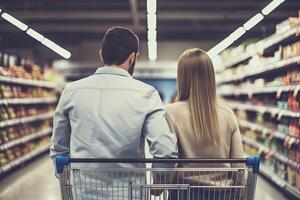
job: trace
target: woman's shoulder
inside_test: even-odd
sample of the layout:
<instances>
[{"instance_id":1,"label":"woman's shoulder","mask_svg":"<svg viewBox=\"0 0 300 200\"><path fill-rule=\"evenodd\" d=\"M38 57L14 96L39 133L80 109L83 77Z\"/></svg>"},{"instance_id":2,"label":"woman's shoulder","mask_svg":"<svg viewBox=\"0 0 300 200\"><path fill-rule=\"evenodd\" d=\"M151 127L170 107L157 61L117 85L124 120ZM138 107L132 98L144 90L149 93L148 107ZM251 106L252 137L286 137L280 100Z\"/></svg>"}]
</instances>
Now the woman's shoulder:
<instances>
[{"instance_id":1,"label":"woman's shoulder","mask_svg":"<svg viewBox=\"0 0 300 200\"><path fill-rule=\"evenodd\" d=\"M181 109L186 109L188 106L187 102L183 101L179 101L174 103L168 104L166 104L165 107L166 112L180 112Z\"/></svg>"},{"instance_id":2,"label":"woman's shoulder","mask_svg":"<svg viewBox=\"0 0 300 200\"><path fill-rule=\"evenodd\" d=\"M231 116L235 116L235 115L232 109L229 107L223 104L218 104L217 108L218 110L218 111Z\"/></svg>"},{"instance_id":3,"label":"woman's shoulder","mask_svg":"<svg viewBox=\"0 0 300 200\"><path fill-rule=\"evenodd\" d=\"M231 124L236 125L237 123L237 119L235 114L232 109L227 106L223 104L218 104L217 109L218 107L218 112L222 119L224 119Z\"/></svg>"}]
</instances>

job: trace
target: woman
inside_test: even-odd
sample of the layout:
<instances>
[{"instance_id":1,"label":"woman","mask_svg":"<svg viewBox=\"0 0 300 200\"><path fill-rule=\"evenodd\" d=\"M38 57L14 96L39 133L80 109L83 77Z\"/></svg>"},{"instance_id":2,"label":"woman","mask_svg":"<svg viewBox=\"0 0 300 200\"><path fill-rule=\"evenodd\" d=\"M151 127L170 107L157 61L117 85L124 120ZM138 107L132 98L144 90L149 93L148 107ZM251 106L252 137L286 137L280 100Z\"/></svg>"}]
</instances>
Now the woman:
<instances>
[{"instance_id":1,"label":"woman","mask_svg":"<svg viewBox=\"0 0 300 200\"><path fill-rule=\"evenodd\" d=\"M244 158L241 138L237 121L235 116L232 110L218 102L216 96L216 91L215 74L212 62L207 54L200 49L189 49L182 54L179 59L177 75L178 87L178 102L166 106L166 115L168 123L172 132L176 134L178 141L179 158ZM237 181L233 176L226 176L222 173L217 173L212 175L190 176L179 177L181 183L185 183L193 185L222 185L226 180L227 185ZM186 164L179 167L207 167L211 168L216 167L226 168L232 166L225 164ZM191 193L191 199L209 199L208 194L204 194L204 190L193 190ZM171 191L171 199L177 199L178 192ZM219 195L224 196L223 192L219 190Z\"/></svg>"}]
</instances>

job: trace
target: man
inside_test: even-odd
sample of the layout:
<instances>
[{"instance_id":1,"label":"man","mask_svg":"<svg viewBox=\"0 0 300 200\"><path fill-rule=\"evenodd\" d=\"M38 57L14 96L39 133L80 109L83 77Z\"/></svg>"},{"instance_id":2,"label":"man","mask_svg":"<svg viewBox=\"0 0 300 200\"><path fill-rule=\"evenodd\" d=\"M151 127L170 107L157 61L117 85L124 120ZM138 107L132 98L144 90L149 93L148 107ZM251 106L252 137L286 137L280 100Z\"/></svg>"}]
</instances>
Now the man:
<instances>
[{"instance_id":1,"label":"man","mask_svg":"<svg viewBox=\"0 0 300 200\"><path fill-rule=\"evenodd\" d=\"M138 37L129 29L121 27L115 27L108 30L105 35L102 42L102 48L99 53L100 58L104 64L104 67L100 67L94 75L72 83L67 84L61 97L54 116L54 120L52 142L53 144L50 150L50 155L53 159L56 155L67 155L77 158L144 158L144 141L147 140L150 149L150 153L156 158L177 158L177 146L175 134L170 133L169 128L165 119L165 114L161 100L158 93L153 87L132 78L136 60L138 55L139 45ZM145 165L137 164L120 164L105 165L105 167L145 167ZM98 178L103 179L109 179L107 176L93 174ZM107 199L112 196L114 192L105 193ZM119 199L126 199L123 196ZM96 165L97 168L102 165ZM78 195L76 192L72 195Z\"/></svg>"}]
</instances>

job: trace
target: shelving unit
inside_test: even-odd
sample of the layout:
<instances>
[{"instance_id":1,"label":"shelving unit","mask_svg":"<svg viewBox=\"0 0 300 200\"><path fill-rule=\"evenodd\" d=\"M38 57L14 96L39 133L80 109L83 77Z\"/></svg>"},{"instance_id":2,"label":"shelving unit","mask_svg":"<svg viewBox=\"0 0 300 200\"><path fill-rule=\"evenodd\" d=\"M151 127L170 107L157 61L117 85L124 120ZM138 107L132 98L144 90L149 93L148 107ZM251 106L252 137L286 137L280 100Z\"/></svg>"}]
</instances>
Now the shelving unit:
<instances>
[{"instance_id":1,"label":"shelving unit","mask_svg":"<svg viewBox=\"0 0 300 200\"><path fill-rule=\"evenodd\" d=\"M12 161L5 165L1 167L0 168L0 175L1 175L18 166L22 164L23 164L31 159L32 159L37 156L49 150L49 149L51 145L49 144L44 146L43 146L21 157L16 159L17 160Z\"/></svg>"},{"instance_id":2,"label":"shelving unit","mask_svg":"<svg viewBox=\"0 0 300 200\"><path fill-rule=\"evenodd\" d=\"M42 104L53 103L57 102L57 98L55 97L52 97L48 98L22 98L16 99L18 98L12 99L0 99L0 106L1 104L8 105L18 105L35 104Z\"/></svg>"},{"instance_id":3,"label":"shelving unit","mask_svg":"<svg viewBox=\"0 0 300 200\"><path fill-rule=\"evenodd\" d=\"M265 52L264 51L273 46L278 46L283 42L293 37L297 37L297 35L300 31L300 25L298 25L289 30L282 33L276 33L254 44L251 50L247 51L239 56L240 57L237 57L233 60L229 62L224 64L224 68L227 68L234 67L242 62L249 60L252 57L257 54L262 54Z\"/></svg>"},{"instance_id":4,"label":"shelving unit","mask_svg":"<svg viewBox=\"0 0 300 200\"><path fill-rule=\"evenodd\" d=\"M291 160L285 156L279 153L273 151L269 148L260 143L259 143L252 139L245 136L242 136L242 141L258 149L262 152L269 153L270 156L274 157L274 158L279 160L284 163L288 164L290 166L294 167L296 169L300 169L300 163L297 163ZM300 192L299 193L300 195Z\"/></svg>"},{"instance_id":5,"label":"shelving unit","mask_svg":"<svg viewBox=\"0 0 300 200\"><path fill-rule=\"evenodd\" d=\"M36 133L27 135L23 137L19 138L9 142L2 145L0 145L0 150L4 150L14 146L19 145L19 144L28 142L38 138L40 138L44 136L49 135L52 133L52 128L48 128L48 129L43 130Z\"/></svg>"},{"instance_id":6,"label":"shelving unit","mask_svg":"<svg viewBox=\"0 0 300 200\"><path fill-rule=\"evenodd\" d=\"M262 163L261 162L260 169L260 173L264 175L266 177L271 180L276 184L283 189L284 189L294 195L295 197L300 198L300 192L292 186L287 182L273 173L268 167L266 164ZM275 152L261 144L251 139L244 136L242 136L242 141L258 149L262 152L267 153L276 159L280 160L281 162L286 163L296 169L300 170L300 164L293 161L292 161L283 155L280 154Z\"/></svg>"},{"instance_id":7,"label":"shelving unit","mask_svg":"<svg viewBox=\"0 0 300 200\"><path fill-rule=\"evenodd\" d=\"M233 95L231 96L244 95L248 95L250 96L254 94L272 93L283 92L292 92L296 90L298 90L299 92L300 85L287 85L285 86L271 86L267 87L255 88L250 87L241 89L237 89L229 91L219 91L219 95L224 96L228 96Z\"/></svg>"},{"instance_id":8,"label":"shelving unit","mask_svg":"<svg viewBox=\"0 0 300 200\"><path fill-rule=\"evenodd\" d=\"M289 111L291 110L280 109L276 107L270 106L264 106L249 104L245 103L233 102L225 102L227 106L234 110L236 109L253 111L261 113L270 113L273 115L283 116L287 116L291 117L298 118L300 117L300 113L299 112Z\"/></svg>"},{"instance_id":9,"label":"shelving unit","mask_svg":"<svg viewBox=\"0 0 300 200\"><path fill-rule=\"evenodd\" d=\"M40 115L26 117L14 119L3 121L0 122L0 128L5 128L3 127L11 126L22 123L28 123L36 121L41 120L52 118L54 113L53 112L49 112L49 113L40 114Z\"/></svg>"},{"instance_id":10,"label":"shelving unit","mask_svg":"<svg viewBox=\"0 0 300 200\"><path fill-rule=\"evenodd\" d=\"M40 80L34 80L0 75L0 114L2 115L0 119L0 176L8 172L12 169L49 150L50 144L50 137L52 133L52 118L54 114L55 105L58 101L58 93L59 95L57 84L49 81L41 81L45 78L41 69L35 65L30 68L32 69L19 68L15 66L6 68L2 68L2 73L7 74L13 74L20 77L32 77L32 79L42 79ZM16 118L16 116L24 116L20 117Z\"/></svg>"},{"instance_id":11,"label":"shelving unit","mask_svg":"<svg viewBox=\"0 0 300 200\"><path fill-rule=\"evenodd\" d=\"M299 50L292 49L292 46L286 46L295 43L296 47L300 41L300 24L286 31L276 33L254 44L249 45L243 53L223 65L223 71L217 75L218 93L224 99L224 103L236 112L239 124L243 132L242 139L243 143L248 145L249 150L252 151L249 145L260 154L267 154L266 159L272 158L275 164L282 163L287 169L292 168L300 172L300 163L295 155L300 152L300 138L298 120L300 124L299 102L300 84L300 80L294 77L299 76L300 62L300 57ZM274 173L269 166L263 163L261 169L261 173L283 189L289 192L297 198L300 198L300 194L299 185L294 187L294 183L288 183L292 180L287 177L282 179ZM263 122L275 124L271 127ZM279 152L286 152L289 157L284 154ZM295 177L292 173L288 175ZM298 175L300 182L300 173ZM257 140L251 138L256 138Z\"/></svg>"},{"instance_id":12,"label":"shelving unit","mask_svg":"<svg viewBox=\"0 0 300 200\"><path fill-rule=\"evenodd\" d=\"M56 89L57 85L56 84L45 81L31 80L24 79L11 77L4 76L0 76L0 82L9 83L25 85L30 86L42 87Z\"/></svg>"},{"instance_id":13,"label":"shelving unit","mask_svg":"<svg viewBox=\"0 0 300 200\"><path fill-rule=\"evenodd\" d=\"M283 140L283 141L289 139L289 138L293 138L294 139L293 142L294 144L300 147L300 139L298 138L293 137L275 130L269 128L263 127L265 126L260 125L244 120L239 119L239 125L242 127L248 128L262 133L263 134L267 134L271 137L274 137Z\"/></svg>"},{"instance_id":14,"label":"shelving unit","mask_svg":"<svg viewBox=\"0 0 300 200\"><path fill-rule=\"evenodd\" d=\"M300 61L300 56L296 56L294 57L278 61L272 63L264 64L258 68L252 69L248 71L238 74L223 77L218 80L218 84L227 83L243 80L243 79L255 76L259 76L267 72L271 72L277 70L279 70L285 68L289 66L292 66L299 63Z\"/></svg>"}]
</instances>

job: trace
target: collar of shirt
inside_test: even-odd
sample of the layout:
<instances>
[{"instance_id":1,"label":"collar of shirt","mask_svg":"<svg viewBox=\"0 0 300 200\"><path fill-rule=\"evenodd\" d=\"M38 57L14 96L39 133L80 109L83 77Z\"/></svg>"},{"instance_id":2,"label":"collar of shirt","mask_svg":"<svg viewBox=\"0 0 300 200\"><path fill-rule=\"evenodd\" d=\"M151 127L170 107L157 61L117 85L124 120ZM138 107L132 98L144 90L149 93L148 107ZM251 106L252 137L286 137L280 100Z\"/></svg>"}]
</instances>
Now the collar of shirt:
<instances>
[{"instance_id":1,"label":"collar of shirt","mask_svg":"<svg viewBox=\"0 0 300 200\"><path fill-rule=\"evenodd\" d=\"M124 76L132 78L132 76L128 73L129 72L123 69L118 67L113 67L105 66L103 67L99 67L95 73L96 74L108 74L115 75Z\"/></svg>"}]
</instances>

